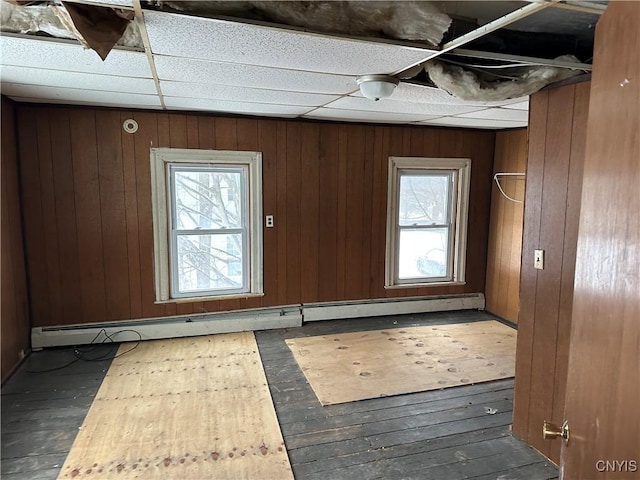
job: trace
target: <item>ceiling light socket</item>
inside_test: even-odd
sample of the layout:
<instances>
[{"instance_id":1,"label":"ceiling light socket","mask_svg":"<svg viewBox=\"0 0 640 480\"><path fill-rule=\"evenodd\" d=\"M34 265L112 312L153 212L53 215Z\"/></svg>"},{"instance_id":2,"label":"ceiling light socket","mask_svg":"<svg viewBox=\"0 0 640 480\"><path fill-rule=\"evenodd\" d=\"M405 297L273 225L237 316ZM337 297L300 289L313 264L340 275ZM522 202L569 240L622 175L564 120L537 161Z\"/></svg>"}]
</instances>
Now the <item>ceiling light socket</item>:
<instances>
[{"instance_id":1,"label":"ceiling light socket","mask_svg":"<svg viewBox=\"0 0 640 480\"><path fill-rule=\"evenodd\" d=\"M356 81L359 86L361 92L364 97L377 101L383 98L387 98L392 94L399 82L398 78L388 75L372 74L374 75L364 75L357 78Z\"/></svg>"}]
</instances>

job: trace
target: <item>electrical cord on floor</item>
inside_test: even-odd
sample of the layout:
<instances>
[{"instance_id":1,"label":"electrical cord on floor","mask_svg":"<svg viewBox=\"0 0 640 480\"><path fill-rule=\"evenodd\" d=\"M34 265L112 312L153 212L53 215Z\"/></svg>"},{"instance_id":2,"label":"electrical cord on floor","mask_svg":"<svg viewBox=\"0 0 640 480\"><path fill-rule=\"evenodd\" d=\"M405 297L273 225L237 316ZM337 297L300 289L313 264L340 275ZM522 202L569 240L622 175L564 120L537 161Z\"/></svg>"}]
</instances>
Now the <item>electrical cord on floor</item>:
<instances>
[{"instance_id":1,"label":"electrical cord on floor","mask_svg":"<svg viewBox=\"0 0 640 480\"><path fill-rule=\"evenodd\" d=\"M27 373L31 373L35 374L46 373L61 370L70 366L79 361L96 362L111 360L122 356L134 350L139 345L142 340L142 336L138 331L130 329L125 329L117 331L109 335L105 329L101 329L87 347L74 347L73 351L75 358L65 364L52 368L41 370L27 370ZM138 339L132 347L118 354L113 354L113 350L96 356L90 356L91 353L95 351L98 346L107 345L112 345L117 347L114 337L124 332L131 332L137 335ZM98 343L98 338L103 334L105 338Z\"/></svg>"}]
</instances>

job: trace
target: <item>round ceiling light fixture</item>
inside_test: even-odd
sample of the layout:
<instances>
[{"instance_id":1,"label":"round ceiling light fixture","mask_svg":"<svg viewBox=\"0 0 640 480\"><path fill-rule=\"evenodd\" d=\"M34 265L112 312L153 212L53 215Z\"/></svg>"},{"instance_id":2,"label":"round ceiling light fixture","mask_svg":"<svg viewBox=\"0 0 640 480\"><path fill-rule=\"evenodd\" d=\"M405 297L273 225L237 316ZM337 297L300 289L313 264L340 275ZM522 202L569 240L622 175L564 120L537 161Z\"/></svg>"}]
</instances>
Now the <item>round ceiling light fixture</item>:
<instances>
[{"instance_id":1,"label":"round ceiling light fixture","mask_svg":"<svg viewBox=\"0 0 640 480\"><path fill-rule=\"evenodd\" d=\"M374 74L372 75L364 75L357 78L356 81L359 86L361 92L364 97L377 101L383 98L389 97L393 92L399 82L398 78L388 75L382 75Z\"/></svg>"}]
</instances>

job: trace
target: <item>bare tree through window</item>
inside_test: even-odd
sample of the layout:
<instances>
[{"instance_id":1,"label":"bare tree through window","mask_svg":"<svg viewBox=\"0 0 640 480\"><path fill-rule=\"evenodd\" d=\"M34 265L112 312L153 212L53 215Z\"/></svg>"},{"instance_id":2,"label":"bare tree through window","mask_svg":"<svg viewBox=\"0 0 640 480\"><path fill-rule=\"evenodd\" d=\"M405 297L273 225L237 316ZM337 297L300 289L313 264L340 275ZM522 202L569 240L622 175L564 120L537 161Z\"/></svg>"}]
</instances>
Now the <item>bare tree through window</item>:
<instances>
[{"instance_id":1,"label":"bare tree through window","mask_svg":"<svg viewBox=\"0 0 640 480\"><path fill-rule=\"evenodd\" d=\"M447 275L447 255L450 232L449 218L451 174L425 171L417 172L408 170L400 173L399 177L398 246L398 275L400 279L435 277L443 277Z\"/></svg>"},{"instance_id":2,"label":"bare tree through window","mask_svg":"<svg viewBox=\"0 0 640 480\"><path fill-rule=\"evenodd\" d=\"M244 282L244 271L246 211L246 174L243 167L181 167L172 168L174 212L173 218L176 235L176 265L178 276L178 287L180 291L191 291L221 289L242 289Z\"/></svg>"}]
</instances>

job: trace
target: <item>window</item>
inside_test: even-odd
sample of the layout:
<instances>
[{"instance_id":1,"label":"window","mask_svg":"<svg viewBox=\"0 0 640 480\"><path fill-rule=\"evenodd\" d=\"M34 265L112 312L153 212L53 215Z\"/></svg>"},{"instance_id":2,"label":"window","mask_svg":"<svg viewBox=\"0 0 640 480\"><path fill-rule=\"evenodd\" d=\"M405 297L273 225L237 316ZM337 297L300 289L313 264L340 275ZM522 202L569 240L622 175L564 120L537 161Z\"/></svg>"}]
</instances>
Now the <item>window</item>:
<instances>
[{"instance_id":1,"label":"window","mask_svg":"<svg viewBox=\"0 0 640 480\"><path fill-rule=\"evenodd\" d=\"M194 298L262 294L262 253L261 154L256 152L239 152L154 148L151 152L155 273L156 295L158 301Z\"/></svg>"},{"instance_id":2,"label":"window","mask_svg":"<svg viewBox=\"0 0 640 480\"><path fill-rule=\"evenodd\" d=\"M467 217L470 175L470 159L441 159L406 157L390 157L389 172L386 267L386 288L428 285L464 283Z\"/></svg>"}]
</instances>

